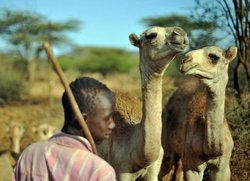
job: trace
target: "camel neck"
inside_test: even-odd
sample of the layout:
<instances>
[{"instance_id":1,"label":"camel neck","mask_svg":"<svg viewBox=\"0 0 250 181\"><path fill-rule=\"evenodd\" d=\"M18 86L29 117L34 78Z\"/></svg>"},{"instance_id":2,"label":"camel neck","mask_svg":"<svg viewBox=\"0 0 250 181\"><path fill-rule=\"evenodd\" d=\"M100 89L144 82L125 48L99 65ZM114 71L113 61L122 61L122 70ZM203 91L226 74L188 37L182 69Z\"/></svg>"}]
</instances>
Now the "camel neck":
<instances>
[{"instance_id":1,"label":"camel neck","mask_svg":"<svg viewBox=\"0 0 250 181\"><path fill-rule=\"evenodd\" d=\"M12 151L15 153L19 154L20 152L20 140L18 139L13 139L12 142Z\"/></svg>"},{"instance_id":2,"label":"camel neck","mask_svg":"<svg viewBox=\"0 0 250 181\"><path fill-rule=\"evenodd\" d=\"M207 155L217 156L222 154L223 150L224 140L224 122L225 116L224 118L225 97L225 87L220 87L217 85L210 89L211 93L210 91L207 104L206 119L206 131L205 136L206 138L204 144L204 150Z\"/></svg>"},{"instance_id":3,"label":"camel neck","mask_svg":"<svg viewBox=\"0 0 250 181\"><path fill-rule=\"evenodd\" d=\"M159 77L150 77L152 78L145 80L141 80L143 81L142 86L142 93L143 99L142 106L143 108L141 124L142 134L140 135L141 137L141 145L139 147L144 149L140 150L140 151L144 152L139 154L139 155L143 155L143 159L146 163L150 163L156 159L158 158L160 152L161 144L161 134L162 124L161 120L162 102L162 78L161 76Z\"/></svg>"}]
</instances>

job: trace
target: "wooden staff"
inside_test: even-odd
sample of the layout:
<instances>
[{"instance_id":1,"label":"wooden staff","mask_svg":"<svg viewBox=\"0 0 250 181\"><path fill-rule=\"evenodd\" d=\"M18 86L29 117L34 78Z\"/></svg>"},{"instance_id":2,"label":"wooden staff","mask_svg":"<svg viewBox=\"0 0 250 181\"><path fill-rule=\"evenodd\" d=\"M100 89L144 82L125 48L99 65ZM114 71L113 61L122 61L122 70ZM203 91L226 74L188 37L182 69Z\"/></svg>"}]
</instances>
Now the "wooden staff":
<instances>
[{"instance_id":1,"label":"wooden staff","mask_svg":"<svg viewBox=\"0 0 250 181\"><path fill-rule=\"evenodd\" d=\"M84 134L90 143L92 147L94 153L97 154L96 146L92 136L84 119L76 101L70 88L67 82L63 72L59 64L54 57L51 50L50 45L48 42L44 42L43 45L44 48L47 54L48 58L52 64L59 78L65 89L65 91L68 97L71 107L72 107L75 114L79 123L81 126L84 133Z\"/></svg>"}]
</instances>

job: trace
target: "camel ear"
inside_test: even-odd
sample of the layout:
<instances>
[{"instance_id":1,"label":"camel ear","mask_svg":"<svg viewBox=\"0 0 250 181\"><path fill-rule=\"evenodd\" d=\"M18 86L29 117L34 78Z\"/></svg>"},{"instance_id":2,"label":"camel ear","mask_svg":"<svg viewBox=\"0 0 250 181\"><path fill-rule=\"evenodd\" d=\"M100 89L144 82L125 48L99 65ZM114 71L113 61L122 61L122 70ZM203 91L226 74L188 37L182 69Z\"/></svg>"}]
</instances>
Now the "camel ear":
<instances>
[{"instance_id":1,"label":"camel ear","mask_svg":"<svg viewBox=\"0 0 250 181\"><path fill-rule=\"evenodd\" d=\"M132 33L131 33L129 37L130 43L133 45L137 47L140 47L140 39L136 34Z\"/></svg>"},{"instance_id":2,"label":"camel ear","mask_svg":"<svg viewBox=\"0 0 250 181\"><path fill-rule=\"evenodd\" d=\"M237 47L229 47L226 51L225 53L225 57L228 61L228 63L232 61L237 55Z\"/></svg>"}]
</instances>

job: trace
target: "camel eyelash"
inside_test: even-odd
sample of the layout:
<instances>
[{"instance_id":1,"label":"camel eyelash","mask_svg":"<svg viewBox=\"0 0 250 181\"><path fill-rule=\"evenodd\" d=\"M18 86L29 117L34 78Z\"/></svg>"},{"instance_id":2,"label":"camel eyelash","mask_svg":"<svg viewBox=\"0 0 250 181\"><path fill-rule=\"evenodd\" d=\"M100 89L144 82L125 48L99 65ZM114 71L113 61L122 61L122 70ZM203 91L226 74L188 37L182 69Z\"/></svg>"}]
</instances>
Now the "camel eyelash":
<instances>
[{"instance_id":1,"label":"camel eyelash","mask_svg":"<svg viewBox=\"0 0 250 181\"><path fill-rule=\"evenodd\" d=\"M146 33L145 38L147 39L151 39L149 40L156 38L157 37L157 33L152 33L147 35Z\"/></svg>"},{"instance_id":2,"label":"camel eyelash","mask_svg":"<svg viewBox=\"0 0 250 181\"><path fill-rule=\"evenodd\" d=\"M208 54L208 56L213 64L216 64L218 61L220 57L216 56L218 55L212 54Z\"/></svg>"}]
</instances>

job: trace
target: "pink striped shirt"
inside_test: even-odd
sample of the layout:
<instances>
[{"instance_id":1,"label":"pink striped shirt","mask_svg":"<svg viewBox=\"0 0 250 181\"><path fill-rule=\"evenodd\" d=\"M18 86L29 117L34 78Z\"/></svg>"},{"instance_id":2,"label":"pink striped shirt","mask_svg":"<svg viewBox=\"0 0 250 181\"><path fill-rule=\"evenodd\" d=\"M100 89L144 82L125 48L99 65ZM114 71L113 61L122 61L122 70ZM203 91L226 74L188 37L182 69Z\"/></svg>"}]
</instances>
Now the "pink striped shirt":
<instances>
[{"instance_id":1,"label":"pink striped shirt","mask_svg":"<svg viewBox=\"0 0 250 181\"><path fill-rule=\"evenodd\" d=\"M22 153L20 157L14 170L13 179L11 180L24 181L28 180L41 181L68 181L70 180L75 181L79 180L84 181L116 181L114 169L105 161L101 158L93 154L90 144L85 138L78 136L70 135L63 133L58 133L52 137L49 141L34 143L27 147Z\"/></svg>"}]
</instances>

